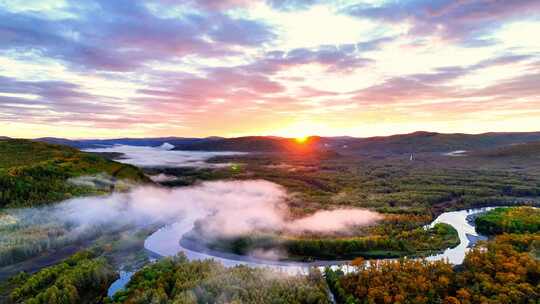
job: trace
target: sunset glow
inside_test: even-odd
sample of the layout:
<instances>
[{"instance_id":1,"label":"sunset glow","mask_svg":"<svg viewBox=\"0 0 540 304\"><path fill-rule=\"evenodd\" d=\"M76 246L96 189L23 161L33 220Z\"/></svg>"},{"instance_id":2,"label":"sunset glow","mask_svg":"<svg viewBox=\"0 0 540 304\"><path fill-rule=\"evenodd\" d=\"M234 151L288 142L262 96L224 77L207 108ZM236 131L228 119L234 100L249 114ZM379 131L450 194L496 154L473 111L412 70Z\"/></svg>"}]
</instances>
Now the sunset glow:
<instances>
[{"instance_id":1,"label":"sunset glow","mask_svg":"<svg viewBox=\"0 0 540 304\"><path fill-rule=\"evenodd\" d=\"M306 142L308 138L307 136L303 137L297 137L295 138L296 142L302 144Z\"/></svg>"},{"instance_id":2,"label":"sunset glow","mask_svg":"<svg viewBox=\"0 0 540 304\"><path fill-rule=\"evenodd\" d=\"M276 135L301 139L313 134L327 136L347 135L360 137L412 132L418 130L477 133L492 131L530 131L538 129L540 118L540 45L536 36L540 28L540 2L531 0L515 1L400 1L366 0L360 1L242 0L128 1L19 0L0 3L0 135L28 138L46 136L85 138L172 136L200 137L209 136Z\"/></svg>"}]
</instances>

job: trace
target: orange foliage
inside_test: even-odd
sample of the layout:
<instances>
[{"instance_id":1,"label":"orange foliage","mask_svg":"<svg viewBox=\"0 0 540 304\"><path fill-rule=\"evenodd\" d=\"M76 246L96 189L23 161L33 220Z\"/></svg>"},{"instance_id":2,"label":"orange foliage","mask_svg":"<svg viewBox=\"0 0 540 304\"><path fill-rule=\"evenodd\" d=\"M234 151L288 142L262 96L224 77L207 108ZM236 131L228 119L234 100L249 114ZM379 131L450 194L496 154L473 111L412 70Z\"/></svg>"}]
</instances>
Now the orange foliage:
<instances>
[{"instance_id":1,"label":"orange foliage","mask_svg":"<svg viewBox=\"0 0 540 304\"><path fill-rule=\"evenodd\" d=\"M342 276L338 284L343 291L340 297L345 298L352 296L357 303L383 304L388 303L412 303L419 304L423 303L470 304L476 303L495 304L503 303L524 304L535 304L540 298L540 262L530 252L540 240L540 235L503 235L488 243L483 247L477 247L468 253L462 265L455 269L451 264L442 261L430 262L423 260L378 261L363 266L364 260L358 259L353 261L356 271Z\"/></svg>"}]
</instances>

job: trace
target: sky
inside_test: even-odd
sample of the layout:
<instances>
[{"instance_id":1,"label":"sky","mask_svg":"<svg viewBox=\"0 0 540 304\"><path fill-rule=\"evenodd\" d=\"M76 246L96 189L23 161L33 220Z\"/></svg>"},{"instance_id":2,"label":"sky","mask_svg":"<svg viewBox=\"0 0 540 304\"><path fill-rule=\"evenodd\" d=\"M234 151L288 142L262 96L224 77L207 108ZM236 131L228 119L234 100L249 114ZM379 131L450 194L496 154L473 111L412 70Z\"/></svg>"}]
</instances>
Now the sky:
<instances>
[{"instance_id":1,"label":"sky","mask_svg":"<svg viewBox=\"0 0 540 304\"><path fill-rule=\"evenodd\" d=\"M74 138L95 138L177 136L193 137L216 136L275 135L293 137L311 135L334 136L345 135L361 137L405 133L421 130L443 132L540 131L540 0L412 0L408 1L288 0L113 0L0 0L0 135L27 138L47 136Z\"/></svg>"}]
</instances>

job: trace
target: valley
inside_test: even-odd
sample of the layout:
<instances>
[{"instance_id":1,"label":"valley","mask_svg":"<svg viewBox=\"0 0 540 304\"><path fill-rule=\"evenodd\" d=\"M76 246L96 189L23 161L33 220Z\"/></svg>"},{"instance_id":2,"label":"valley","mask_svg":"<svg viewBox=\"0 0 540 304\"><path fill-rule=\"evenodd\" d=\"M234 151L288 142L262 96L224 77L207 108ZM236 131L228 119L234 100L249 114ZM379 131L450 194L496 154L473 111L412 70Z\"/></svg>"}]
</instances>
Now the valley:
<instances>
[{"instance_id":1,"label":"valley","mask_svg":"<svg viewBox=\"0 0 540 304\"><path fill-rule=\"evenodd\" d=\"M1 299L17 303L23 299L52 297L50 287L25 294L17 288L18 282L29 276L45 282L44 273L77 251L86 250L97 260L107 287L118 277L118 271L129 273L115 288L118 293L109 299L103 284L87 291L94 300L115 303L144 303L150 299L193 301L218 298L223 291L231 298L253 301L229 289L232 282L242 282L269 267L286 280L269 278L260 283L269 288L247 294L263 297L292 297L301 303L327 303L329 289L339 302L348 303L367 295L350 290L350 280L357 280L367 272L385 271L385 267L403 267L398 272L419 271L433 266L451 280L460 281L465 274L452 268L464 262L467 266L478 252L470 241L477 233L466 222L466 216L486 210L462 211L475 208L520 205L538 206L540 193L540 162L535 153L536 143L506 144L497 141L478 148L466 142L449 144L450 149L468 149L463 156L455 157L433 145L405 152L394 149L396 140L426 141L424 133L413 133L401 139L392 138L385 149L378 138L369 153L350 149L357 139L340 139L338 152L321 138L308 138L306 142L258 138L254 150L222 150L221 145L212 151L180 151L168 142L156 140L149 146L127 146L123 140L121 146L85 147L82 152L68 147L21 140L0 140L2 155L1 176L4 187L0 217L1 242L0 261ZM517 255L538 252L537 231L518 231L528 239L508 254ZM187 269L195 275L181 289L169 290L168 283ZM506 236L511 239L478 244L499 251L519 236ZM458 297L454 289L437 286L438 298ZM526 262L533 272L540 262L534 258ZM54 293L64 293L63 285L56 285ZM150 281L164 288L146 288ZM73 283L75 290L87 288ZM20 270L28 273L15 276Z\"/></svg>"},{"instance_id":2,"label":"valley","mask_svg":"<svg viewBox=\"0 0 540 304\"><path fill-rule=\"evenodd\" d=\"M0 304L540 304L540 39L540 0L117 0L0 0Z\"/></svg>"}]
</instances>

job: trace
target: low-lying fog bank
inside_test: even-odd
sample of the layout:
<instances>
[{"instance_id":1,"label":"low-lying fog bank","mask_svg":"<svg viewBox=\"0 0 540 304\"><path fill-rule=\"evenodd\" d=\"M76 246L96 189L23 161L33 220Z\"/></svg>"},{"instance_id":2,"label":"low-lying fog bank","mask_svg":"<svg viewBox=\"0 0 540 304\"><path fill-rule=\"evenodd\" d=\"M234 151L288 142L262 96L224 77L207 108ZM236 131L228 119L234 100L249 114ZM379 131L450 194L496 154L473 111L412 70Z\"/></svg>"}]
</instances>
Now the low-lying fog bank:
<instances>
[{"instance_id":1,"label":"low-lying fog bank","mask_svg":"<svg viewBox=\"0 0 540 304\"><path fill-rule=\"evenodd\" d=\"M117 145L109 147L86 149L83 151L90 152L98 152L102 153L109 152L121 153L124 155L116 161L142 167L207 167L220 166L217 164L212 164L205 162L209 159L216 156L225 156L245 154L241 152L216 152L194 151L184 151L170 150L175 147L167 143L157 147L139 146Z\"/></svg>"},{"instance_id":2,"label":"low-lying fog bank","mask_svg":"<svg viewBox=\"0 0 540 304\"><path fill-rule=\"evenodd\" d=\"M344 209L329 211L320 211L302 218L290 220L286 202L287 194L281 186L270 182L259 180L251 181L226 181L206 182L195 186L169 189L155 186L138 186L127 192L104 196L77 198L46 207L17 209L8 211L0 222L0 231L7 232L1 238L25 234L29 231L33 231L38 227L42 227L48 244L61 239L61 244L67 244L71 240L91 237L98 231L104 233L118 231L127 227L142 228L160 224L164 225L180 222L187 228L183 233L188 232L196 222L204 223L205 234L213 235L217 237L241 235L259 231L273 231L293 233L311 232L316 233L335 233L355 226L371 224L382 216L374 212L360 209Z\"/></svg>"},{"instance_id":3,"label":"low-lying fog bank","mask_svg":"<svg viewBox=\"0 0 540 304\"><path fill-rule=\"evenodd\" d=\"M320 211L303 218L288 220L288 211L285 201L287 194L280 185L261 180L251 181L224 181L206 182L196 186L170 189L152 186L140 186L126 193L115 193L109 196L80 198L69 200L56 206L53 210L55 217L81 227L96 225L114 225L135 224L141 226L156 222L171 223L177 221L193 222L204 219L206 233L223 236L241 235L255 231L275 230L279 231L328 233L341 231L357 226L370 224L382 218L378 213L361 209L343 209L327 211Z\"/></svg>"}]
</instances>

